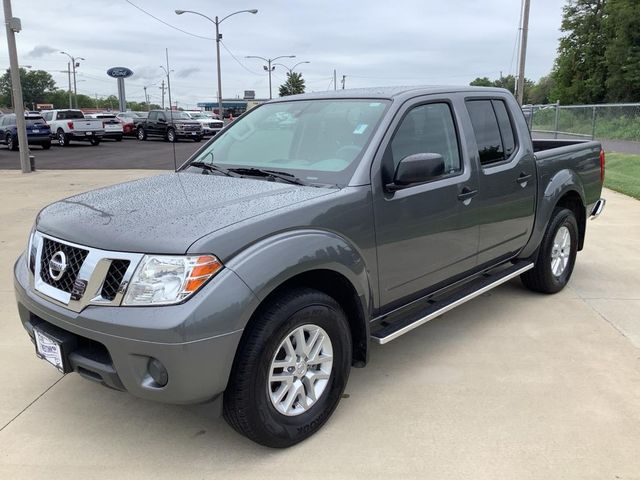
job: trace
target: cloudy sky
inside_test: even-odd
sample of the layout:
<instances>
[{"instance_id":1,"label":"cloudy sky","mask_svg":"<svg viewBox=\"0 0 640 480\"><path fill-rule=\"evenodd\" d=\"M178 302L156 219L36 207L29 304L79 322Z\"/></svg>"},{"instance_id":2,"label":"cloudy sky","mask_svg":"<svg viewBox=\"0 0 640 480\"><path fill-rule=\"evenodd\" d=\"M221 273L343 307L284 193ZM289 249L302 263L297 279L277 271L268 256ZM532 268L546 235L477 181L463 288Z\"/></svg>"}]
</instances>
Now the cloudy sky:
<instances>
[{"instance_id":1,"label":"cloudy sky","mask_svg":"<svg viewBox=\"0 0 640 480\"><path fill-rule=\"evenodd\" d=\"M311 61L297 68L305 77L308 91L320 91L332 88L333 69L337 70L339 80L345 74L347 88L386 85L442 84L463 85L478 76L496 77L515 72L517 60L515 49L521 0L367 0L173 0L13 0L13 13L22 19L23 31L17 35L20 63L50 72L61 88L67 88L67 58L59 53L61 49L84 59L78 71L78 92L102 97L116 93L116 82L104 73L111 66L127 66L136 73L127 82L127 100L144 100L143 86L147 86L152 102L159 103L165 47L169 48L172 77L172 97L182 107L194 107L197 102L215 100L216 92L214 26L202 17L185 14L177 17L173 9L195 10L210 16L224 16L236 10L258 8L258 15L244 13L229 18L221 25L224 47L221 53L224 98L242 96L244 90L255 90L258 97L268 97L268 77L259 60L243 58L249 54L270 58L282 55L295 55L296 59L282 59L289 67L299 61ZM527 69L527 78L538 79L552 68L560 31L562 0L534 0L532 4ZM277 66L273 76L274 96L284 77L284 68ZM0 54L3 70L9 64L6 46ZM140 8L174 27L168 26L146 14Z\"/></svg>"}]
</instances>

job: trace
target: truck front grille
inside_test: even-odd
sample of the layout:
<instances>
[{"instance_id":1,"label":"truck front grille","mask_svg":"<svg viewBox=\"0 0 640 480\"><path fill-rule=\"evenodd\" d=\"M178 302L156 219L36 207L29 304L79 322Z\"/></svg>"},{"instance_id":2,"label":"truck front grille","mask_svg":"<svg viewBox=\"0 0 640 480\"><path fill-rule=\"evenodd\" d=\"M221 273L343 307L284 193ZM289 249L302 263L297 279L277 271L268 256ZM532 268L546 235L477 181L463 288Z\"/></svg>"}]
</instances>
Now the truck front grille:
<instances>
[{"instance_id":1,"label":"truck front grille","mask_svg":"<svg viewBox=\"0 0 640 480\"><path fill-rule=\"evenodd\" d=\"M32 239L34 257L38 259L35 263L34 286L36 291L64 305L75 312L79 312L89 305L116 306L121 304L123 287L130 279L143 254L138 253L111 251L69 243L36 231Z\"/></svg>"},{"instance_id":2,"label":"truck front grille","mask_svg":"<svg viewBox=\"0 0 640 480\"><path fill-rule=\"evenodd\" d=\"M114 300L119 288L122 283L125 274L131 262L127 260L113 260L111 263L101 290L101 295L103 299L111 301Z\"/></svg>"},{"instance_id":3,"label":"truck front grille","mask_svg":"<svg viewBox=\"0 0 640 480\"><path fill-rule=\"evenodd\" d=\"M41 259L40 273L42 279L45 283L65 292L71 293L78 274L89 252L85 250L62 243L57 242L48 238L44 238ZM51 276L50 269L50 264L52 257L61 251L64 255L66 263L66 267L60 278L56 280Z\"/></svg>"}]
</instances>

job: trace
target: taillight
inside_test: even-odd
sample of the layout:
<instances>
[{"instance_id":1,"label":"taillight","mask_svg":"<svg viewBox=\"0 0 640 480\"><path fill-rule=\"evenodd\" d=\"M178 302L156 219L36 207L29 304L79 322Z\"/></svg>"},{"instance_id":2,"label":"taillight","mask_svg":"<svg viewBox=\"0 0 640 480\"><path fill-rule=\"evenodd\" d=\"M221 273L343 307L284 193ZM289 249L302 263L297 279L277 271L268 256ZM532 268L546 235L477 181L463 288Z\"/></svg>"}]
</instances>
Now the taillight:
<instances>
[{"instance_id":1,"label":"taillight","mask_svg":"<svg viewBox=\"0 0 640 480\"><path fill-rule=\"evenodd\" d=\"M70 129L74 129L74 123L72 121L68 121L70 122L67 122L68 128Z\"/></svg>"},{"instance_id":2,"label":"taillight","mask_svg":"<svg viewBox=\"0 0 640 480\"><path fill-rule=\"evenodd\" d=\"M603 149L601 149L599 157L600 165L600 178L601 182L604 182L605 174L605 153Z\"/></svg>"}]
</instances>

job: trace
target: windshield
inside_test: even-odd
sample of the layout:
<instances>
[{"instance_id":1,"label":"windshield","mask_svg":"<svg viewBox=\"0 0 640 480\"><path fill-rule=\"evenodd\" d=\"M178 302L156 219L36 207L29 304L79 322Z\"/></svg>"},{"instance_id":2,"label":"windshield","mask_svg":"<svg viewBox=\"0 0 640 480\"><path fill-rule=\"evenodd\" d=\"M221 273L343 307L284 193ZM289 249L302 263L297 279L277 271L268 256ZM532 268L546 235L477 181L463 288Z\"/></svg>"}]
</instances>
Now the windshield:
<instances>
[{"instance_id":1,"label":"windshield","mask_svg":"<svg viewBox=\"0 0 640 480\"><path fill-rule=\"evenodd\" d=\"M200 119L207 118L206 116L200 113L192 113L190 114L189 114L192 119Z\"/></svg>"},{"instance_id":2,"label":"windshield","mask_svg":"<svg viewBox=\"0 0 640 480\"><path fill-rule=\"evenodd\" d=\"M173 119L177 119L188 120L192 118L188 113L184 112L178 112L174 111L172 112L167 112L167 116L171 116Z\"/></svg>"},{"instance_id":3,"label":"windshield","mask_svg":"<svg viewBox=\"0 0 640 480\"><path fill-rule=\"evenodd\" d=\"M220 165L226 168L249 167L283 171L290 173L308 183L345 185L349 180L365 147L368 143L389 102L385 100L328 99L284 102L261 105L234 122L229 129L218 135L213 142L191 161Z\"/></svg>"}]
</instances>

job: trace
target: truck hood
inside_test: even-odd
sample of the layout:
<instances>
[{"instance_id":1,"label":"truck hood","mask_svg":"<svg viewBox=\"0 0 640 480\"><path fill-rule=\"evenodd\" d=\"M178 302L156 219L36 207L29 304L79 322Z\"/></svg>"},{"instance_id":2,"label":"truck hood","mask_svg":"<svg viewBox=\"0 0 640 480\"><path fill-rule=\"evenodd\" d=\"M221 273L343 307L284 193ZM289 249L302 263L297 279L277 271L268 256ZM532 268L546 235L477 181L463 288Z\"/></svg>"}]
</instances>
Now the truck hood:
<instances>
[{"instance_id":1,"label":"truck hood","mask_svg":"<svg viewBox=\"0 0 640 480\"><path fill-rule=\"evenodd\" d=\"M271 211L333 193L335 189L310 187L260 180L188 173L171 173L121 184L77 195L50 205L40 212L37 222L37 229L46 234L75 243L101 249L127 252L180 254L186 252L191 244L200 238L221 229Z\"/></svg>"}]
</instances>

